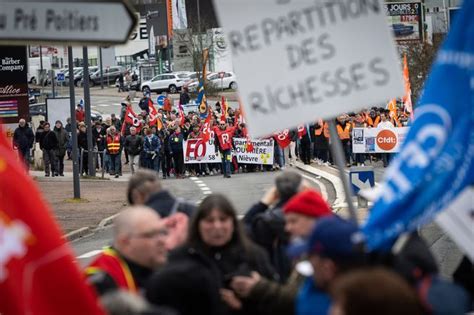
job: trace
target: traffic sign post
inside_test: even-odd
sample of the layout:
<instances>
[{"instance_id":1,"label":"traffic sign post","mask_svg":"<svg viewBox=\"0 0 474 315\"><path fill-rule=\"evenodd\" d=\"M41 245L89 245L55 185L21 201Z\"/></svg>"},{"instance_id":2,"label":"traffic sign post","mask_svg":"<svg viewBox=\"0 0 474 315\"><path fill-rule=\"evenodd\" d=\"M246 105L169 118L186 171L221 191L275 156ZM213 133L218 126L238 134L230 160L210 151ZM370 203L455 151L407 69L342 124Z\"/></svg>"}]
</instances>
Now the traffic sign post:
<instances>
[{"instance_id":1,"label":"traffic sign post","mask_svg":"<svg viewBox=\"0 0 474 315\"><path fill-rule=\"evenodd\" d=\"M77 43L82 46L90 44L121 44L126 42L137 24L137 18L128 1L120 0L99 1L95 0L75 0L71 1L61 0L52 1L34 0L0 0L0 44L24 44L29 45L35 42L56 42Z\"/></svg>"},{"instance_id":2,"label":"traffic sign post","mask_svg":"<svg viewBox=\"0 0 474 315\"><path fill-rule=\"evenodd\" d=\"M366 208L368 205L366 199L362 197L358 194L360 190L368 189L374 187L375 183L375 179L374 172L372 167L351 167L350 170L349 176L352 188L352 190L357 197L358 203L359 208Z\"/></svg>"},{"instance_id":3,"label":"traffic sign post","mask_svg":"<svg viewBox=\"0 0 474 315\"><path fill-rule=\"evenodd\" d=\"M157 104L162 107L163 105L164 107L164 102L166 97L163 95L159 95L157 98Z\"/></svg>"}]
</instances>

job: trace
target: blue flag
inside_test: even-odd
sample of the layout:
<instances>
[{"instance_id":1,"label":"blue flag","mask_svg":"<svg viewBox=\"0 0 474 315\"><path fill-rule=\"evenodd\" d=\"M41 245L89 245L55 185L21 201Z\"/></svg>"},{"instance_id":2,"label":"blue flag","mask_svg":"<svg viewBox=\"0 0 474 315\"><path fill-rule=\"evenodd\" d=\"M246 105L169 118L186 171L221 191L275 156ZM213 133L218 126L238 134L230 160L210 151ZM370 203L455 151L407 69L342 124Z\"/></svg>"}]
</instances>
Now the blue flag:
<instances>
[{"instance_id":1,"label":"blue flag","mask_svg":"<svg viewBox=\"0 0 474 315\"><path fill-rule=\"evenodd\" d=\"M209 110L206 97L205 95L204 84L204 78L200 83L198 89L198 96L196 102L198 104L198 108L200 116L200 118L204 119L207 118L208 114L209 114Z\"/></svg>"},{"instance_id":2,"label":"blue flag","mask_svg":"<svg viewBox=\"0 0 474 315\"><path fill-rule=\"evenodd\" d=\"M427 81L423 94L415 111L415 119L400 152L395 158L387 171L381 194L372 209L368 220L363 229L369 249L388 248L401 233L414 230L424 224L431 222L436 214L444 209L465 187L474 184L474 5L474 1L465 0L450 32L440 51Z\"/></svg>"}]
</instances>

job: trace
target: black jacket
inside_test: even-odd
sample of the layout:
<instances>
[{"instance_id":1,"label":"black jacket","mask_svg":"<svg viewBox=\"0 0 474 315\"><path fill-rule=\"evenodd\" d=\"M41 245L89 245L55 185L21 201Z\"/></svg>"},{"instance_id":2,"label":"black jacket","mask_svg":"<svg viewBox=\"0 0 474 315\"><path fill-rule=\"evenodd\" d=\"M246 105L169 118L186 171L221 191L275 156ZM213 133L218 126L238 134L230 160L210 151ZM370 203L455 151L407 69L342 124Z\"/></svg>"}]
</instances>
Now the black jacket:
<instances>
[{"instance_id":1,"label":"black jacket","mask_svg":"<svg viewBox=\"0 0 474 315\"><path fill-rule=\"evenodd\" d=\"M56 152L56 156L63 157L66 153L67 145L69 138L69 136L65 129L61 127L62 128L56 128L55 126L54 131L58 141L58 147Z\"/></svg>"},{"instance_id":2,"label":"black jacket","mask_svg":"<svg viewBox=\"0 0 474 315\"><path fill-rule=\"evenodd\" d=\"M54 132L50 130L51 131L45 132L43 132L40 139L40 149L45 150L53 150L58 149L58 140Z\"/></svg>"},{"instance_id":3,"label":"black jacket","mask_svg":"<svg viewBox=\"0 0 474 315\"><path fill-rule=\"evenodd\" d=\"M106 146L106 132L105 128L102 127L99 132L98 130L97 132L97 128L93 128L92 133L95 145L97 146L98 151L102 151L105 150Z\"/></svg>"},{"instance_id":4,"label":"black jacket","mask_svg":"<svg viewBox=\"0 0 474 315\"><path fill-rule=\"evenodd\" d=\"M32 129L26 125L23 127L19 126L15 129L13 139L15 146L21 151L25 151L31 148L32 148L34 141L34 135Z\"/></svg>"},{"instance_id":5,"label":"black jacket","mask_svg":"<svg viewBox=\"0 0 474 315\"><path fill-rule=\"evenodd\" d=\"M177 199L173 196L166 190L161 191L156 193L150 196L150 197L146 203L146 205L153 209L159 213L161 217L165 217L169 216L173 209L176 211L181 212L191 217L195 211L196 207L192 204Z\"/></svg>"},{"instance_id":6,"label":"black jacket","mask_svg":"<svg viewBox=\"0 0 474 315\"><path fill-rule=\"evenodd\" d=\"M180 99L180 103L183 105L188 104L190 101L190 97L188 93L187 92L183 92L182 94L181 92Z\"/></svg>"},{"instance_id":7,"label":"black jacket","mask_svg":"<svg viewBox=\"0 0 474 315\"><path fill-rule=\"evenodd\" d=\"M152 277L147 288L146 295L148 300L154 304L172 307L180 311L181 315L194 314L217 314L221 315L234 314L256 314L251 304L243 302L243 309L239 311L232 311L220 300L219 288L228 288L232 277L239 275L250 275L251 271L256 271L265 277L270 279L274 278L274 272L264 251L251 243L246 251L240 244L231 244L222 248L208 249L203 249L189 245L184 246L170 253L168 265Z\"/></svg>"},{"instance_id":8,"label":"black jacket","mask_svg":"<svg viewBox=\"0 0 474 315\"><path fill-rule=\"evenodd\" d=\"M132 136L133 135L129 135L125 137L124 146L126 151L127 149L128 154L133 155L139 155L140 153L143 149L143 139L142 137L138 135Z\"/></svg>"},{"instance_id":9,"label":"black jacket","mask_svg":"<svg viewBox=\"0 0 474 315\"><path fill-rule=\"evenodd\" d=\"M78 142L78 146L79 148L84 150L88 150L87 132L83 133L82 132L78 132L77 136Z\"/></svg>"}]
</instances>

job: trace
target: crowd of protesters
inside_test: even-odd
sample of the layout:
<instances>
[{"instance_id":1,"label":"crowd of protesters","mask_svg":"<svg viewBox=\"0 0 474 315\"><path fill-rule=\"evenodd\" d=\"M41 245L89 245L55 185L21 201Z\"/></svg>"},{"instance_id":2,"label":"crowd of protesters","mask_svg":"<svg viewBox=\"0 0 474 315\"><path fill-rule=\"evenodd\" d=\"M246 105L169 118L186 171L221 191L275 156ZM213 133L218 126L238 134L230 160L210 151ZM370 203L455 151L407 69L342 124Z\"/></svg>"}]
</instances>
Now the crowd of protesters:
<instances>
[{"instance_id":1,"label":"crowd of protesters","mask_svg":"<svg viewBox=\"0 0 474 315\"><path fill-rule=\"evenodd\" d=\"M329 314L333 315L400 314L463 314L473 309L473 265L465 258L453 276L454 282L439 277L437 265L427 245L416 232L399 238L392 249L369 253L363 245L357 225L335 214L325 200L296 172L286 171L276 176L275 185L250 209L236 209L226 196L218 194L209 195L197 207L172 195L165 189L156 172L149 170L138 170L130 179L127 194L130 206L121 213L114 222L113 244L92 261L86 270L89 282L95 287L110 314L217 314ZM247 213L241 222L238 218L237 211Z\"/></svg>"},{"instance_id":2,"label":"crowd of protesters","mask_svg":"<svg viewBox=\"0 0 474 315\"><path fill-rule=\"evenodd\" d=\"M181 107L173 108L170 98L166 98L164 106L157 110L149 94L145 93L139 103L139 110L136 115L129 98L123 101L119 115L113 114L103 121L92 121L87 125L82 104L77 105L76 118L78 125L77 136L81 169L81 174L89 175L87 129L92 128L93 140L94 167L116 177L122 176L123 165L129 165L132 174L140 167L151 169L161 173L163 178L183 178L187 176L204 176L221 174L228 179L233 173L284 169L294 165L297 157L305 164L315 163L328 165L333 163L330 149L329 128L327 122L319 120L312 124L301 125L297 129L285 131L270 137L274 139L274 160L273 165L239 163L232 153L234 138L248 138L247 129L239 109L230 108L224 99L213 106L203 118L203 114L195 111L184 112ZM409 117L401 105L387 108L373 108L356 113L351 113L339 116L336 120L338 136L343 144L347 166L364 164L381 160L386 167L389 161L389 154L352 154L352 128L389 128L407 126ZM49 133L50 127L48 122L41 122L36 132L36 141L40 143L45 167L45 175L49 176L51 170L53 176L63 175L63 162L65 154L70 160L72 147L70 118L62 128L62 122L56 122L53 133ZM183 149L183 142L189 139L202 139L206 137L206 131L222 157L222 163L200 163L186 164ZM31 136L23 131L27 127L23 121L16 130L14 140L25 160L29 160L29 149L32 145ZM180 95L180 104L187 104L190 98L186 90ZM127 117L133 112L133 118ZM58 141L52 139L54 134Z\"/></svg>"}]
</instances>

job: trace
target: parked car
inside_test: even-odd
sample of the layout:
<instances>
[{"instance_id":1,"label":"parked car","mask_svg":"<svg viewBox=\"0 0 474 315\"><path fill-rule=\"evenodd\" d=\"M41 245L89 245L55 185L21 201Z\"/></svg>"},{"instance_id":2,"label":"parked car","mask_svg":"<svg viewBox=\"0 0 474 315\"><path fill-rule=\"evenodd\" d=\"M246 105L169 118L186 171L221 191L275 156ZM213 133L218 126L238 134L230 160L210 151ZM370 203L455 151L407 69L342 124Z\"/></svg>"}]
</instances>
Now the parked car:
<instances>
[{"instance_id":1,"label":"parked car","mask_svg":"<svg viewBox=\"0 0 474 315\"><path fill-rule=\"evenodd\" d=\"M232 72L224 72L224 74L223 78L221 78L219 73L210 73L207 77L208 84L210 84L220 89L227 89L227 88L231 89L236 90L238 86L235 74ZM199 83L197 79L196 80L188 85L188 90L191 92L196 92L199 85Z\"/></svg>"},{"instance_id":2,"label":"parked car","mask_svg":"<svg viewBox=\"0 0 474 315\"><path fill-rule=\"evenodd\" d=\"M410 25L400 24L402 23L398 23L392 25L393 30L396 37L404 36L408 36L414 33L414 26Z\"/></svg>"},{"instance_id":3,"label":"parked car","mask_svg":"<svg viewBox=\"0 0 474 315\"><path fill-rule=\"evenodd\" d=\"M150 80L142 83L141 86L141 90L144 92L160 92L167 91L170 93L177 93L182 87L185 81L188 76L183 73L179 74L175 73L164 73L154 77Z\"/></svg>"},{"instance_id":4,"label":"parked car","mask_svg":"<svg viewBox=\"0 0 474 315\"><path fill-rule=\"evenodd\" d=\"M120 76L120 75L124 73L124 69L122 67L118 66L114 66L107 69L103 69L103 80L104 84L108 85L110 84L114 84L116 81ZM90 84L91 86L100 85L101 83L101 78L100 69L99 69L93 73L91 73L90 78Z\"/></svg>"}]
</instances>

